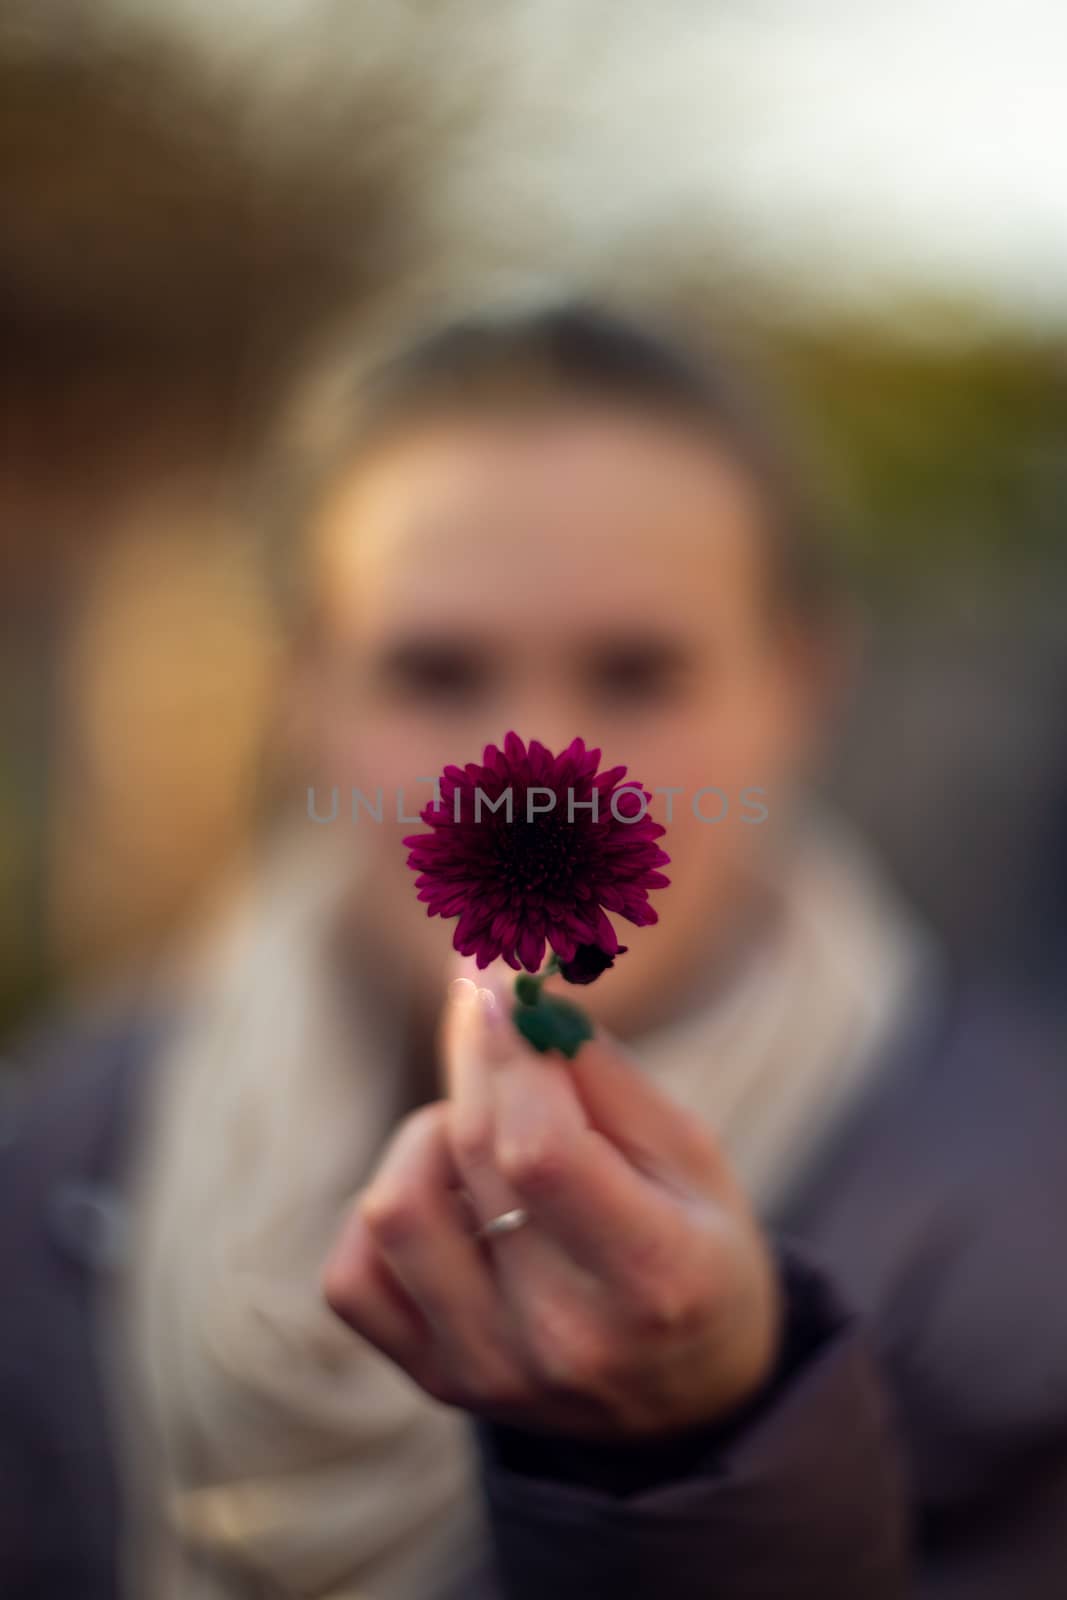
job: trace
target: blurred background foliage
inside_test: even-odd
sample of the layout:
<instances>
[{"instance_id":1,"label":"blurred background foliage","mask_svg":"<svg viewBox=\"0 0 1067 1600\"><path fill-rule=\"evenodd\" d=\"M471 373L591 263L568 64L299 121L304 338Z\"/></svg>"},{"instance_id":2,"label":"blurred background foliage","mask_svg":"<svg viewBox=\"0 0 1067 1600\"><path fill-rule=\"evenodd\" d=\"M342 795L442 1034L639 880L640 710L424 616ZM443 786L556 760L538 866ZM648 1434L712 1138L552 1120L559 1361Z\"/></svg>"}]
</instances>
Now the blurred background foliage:
<instances>
[{"instance_id":1,"label":"blurred background foliage","mask_svg":"<svg viewBox=\"0 0 1067 1600\"><path fill-rule=\"evenodd\" d=\"M214 9L195 0L102 0L97 6L8 0L0 22L0 605L4 621L0 684L0 1029L11 1030L65 989L114 973L159 946L255 832L277 643L261 580L256 509L322 355L360 350L426 316L505 294L578 287L724 329L773 379L842 511L843 538L875 623L865 679L844 735L834 783L963 961L1051 967L1063 959L1067 883L1067 733L1064 728L1067 297L1027 292L1035 256L1051 282L1060 266L1046 236L1008 210L961 244L946 190L947 265L882 258L844 202L828 214L818 181L831 155L889 224L920 175L898 151L869 177L849 130L878 83L878 40L856 32L863 7L818 6L838 94L827 136L775 186L750 153L814 115L810 81L793 69L797 18L781 5L636 4L619 14L598 0L478 6L471 0L283 0ZM921 51L937 6L894 8L897 31L928 64L948 128L960 57ZM997 210L977 146L967 218ZM982 274L1012 227L1022 271ZM938 123L913 133L937 155ZM1026 31L1004 12L1004 47ZM906 206L892 235L908 243ZM1059 153L1067 193L1067 126Z\"/></svg>"}]
</instances>

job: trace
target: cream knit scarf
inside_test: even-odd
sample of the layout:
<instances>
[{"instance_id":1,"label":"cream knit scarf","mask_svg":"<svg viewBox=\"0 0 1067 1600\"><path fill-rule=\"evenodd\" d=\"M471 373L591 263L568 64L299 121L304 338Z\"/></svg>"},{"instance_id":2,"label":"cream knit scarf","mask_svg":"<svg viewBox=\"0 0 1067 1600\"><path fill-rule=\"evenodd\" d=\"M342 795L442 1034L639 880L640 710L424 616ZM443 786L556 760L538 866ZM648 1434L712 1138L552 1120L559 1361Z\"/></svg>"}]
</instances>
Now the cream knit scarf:
<instances>
[{"instance_id":1,"label":"cream knit scarf","mask_svg":"<svg viewBox=\"0 0 1067 1600\"><path fill-rule=\"evenodd\" d=\"M335 994L321 943L340 876L328 860L310 872L298 849L295 860L284 852L232 918L198 981L196 1002L170 1043L140 1140L133 1200L134 1250L122 1292L123 1353L118 1362L129 1485L142 1504L141 1539L130 1549L130 1592L138 1600L311 1600L418 1600L445 1592L480 1541L467 1430L461 1416L434 1403L334 1318L320 1299L319 1271L347 1203L369 1174L402 1104L392 1063L403 1044ZM771 927L713 1003L639 1041L634 1052L662 1086L716 1129L756 1202L766 1211L867 1080L915 984L920 939L852 843L835 832L810 835L780 875Z\"/></svg>"}]
</instances>

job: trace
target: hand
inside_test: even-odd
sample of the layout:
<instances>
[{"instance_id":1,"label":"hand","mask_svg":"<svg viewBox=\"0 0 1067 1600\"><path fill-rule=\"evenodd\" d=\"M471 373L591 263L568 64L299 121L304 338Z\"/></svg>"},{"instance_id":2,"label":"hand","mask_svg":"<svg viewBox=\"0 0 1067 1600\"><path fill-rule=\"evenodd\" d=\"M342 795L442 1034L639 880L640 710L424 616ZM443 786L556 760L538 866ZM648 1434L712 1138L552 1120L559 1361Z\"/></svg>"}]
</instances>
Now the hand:
<instances>
[{"instance_id":1,"label":"hand","mask_svg":"<svg viewBox=\"0 0 1067 1600\"><path fill-rule=\"evenodd\" d=\"M573 1063L533 1052L509 1022L510 994L491 971L452 983L441 1032L449 1099L418 1111L400 1126L348 1220L325 1271L325 1294L335 1311L435 1397L492 1419L543 1430L605 1438L665 1434L725 1417L754 1395L776 1364L781 1315L779 1284L767 1243L713 1138L693 1117L671 1103L602 1034L583 1045ZM530 1219L520 1230L483 1241L474 1236L477 1224L521 1206Z\"/></svg>"}]
</instances>

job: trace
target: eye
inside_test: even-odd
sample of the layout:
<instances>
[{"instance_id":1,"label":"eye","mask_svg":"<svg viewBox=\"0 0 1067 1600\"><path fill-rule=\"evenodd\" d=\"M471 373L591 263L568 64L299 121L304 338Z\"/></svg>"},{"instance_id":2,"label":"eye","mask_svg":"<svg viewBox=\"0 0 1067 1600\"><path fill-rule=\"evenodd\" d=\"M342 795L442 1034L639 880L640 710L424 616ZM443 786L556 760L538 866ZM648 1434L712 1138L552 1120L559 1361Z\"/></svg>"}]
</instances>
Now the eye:
<instances>
[{"instance_id":1,"label":"eye","mask_svg":"<svg viewBox=\"0 0 1067 1600\"><path fill-rule=\"evenodd\" d=\"M664 704L683 695L689 672L685 653L676 642L669 640L648 640L616 643L599 647L589 658L587 672L591 692L597 701L609 706L634 706Z\"/></svg>"},{"instance_id":2,"label":"eye","mask_svg":"<svg viewBox=\"0 0 1067 1600\"><path fill-rule=\"evenodd\" d=\"M471 704L486 692L490 681L490 666L482 654L462 644L428 640L406 642L392 647L382 657L377 674L380 684L391 696L410 704Z\"/></svg>"}]
</instances>

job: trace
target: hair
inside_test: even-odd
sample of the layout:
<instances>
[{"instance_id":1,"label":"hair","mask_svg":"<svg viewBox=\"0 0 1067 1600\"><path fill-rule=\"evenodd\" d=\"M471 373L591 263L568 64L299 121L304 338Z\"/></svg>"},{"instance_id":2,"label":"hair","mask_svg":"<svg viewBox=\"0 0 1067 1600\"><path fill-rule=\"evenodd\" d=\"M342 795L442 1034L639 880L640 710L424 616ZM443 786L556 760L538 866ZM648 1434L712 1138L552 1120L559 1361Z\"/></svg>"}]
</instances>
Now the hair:
<instances>
[{"instance_id":1,"label":"hair","mask_svg":"<svg viewBox=\"0 0 1067 1600\"><path fill-rule=\"evenodd\" d=\"M676 422L740 465L750 477L764 509L760 530L765 546L769 598L777 616L816 632L830 631L839 620L844 606L844 585L826 513L786 445L783 432L729 362L649 325L582 301L569 301L531 310L464 317L442 325L376 365L357 382L355 395L342 405L334 438L312 473L287 540L291 547L293 524L305 529L330 487L378 448L428 421L452 415L498 415L578 405L613 408Z\"/></svg>"}]
</instances>

